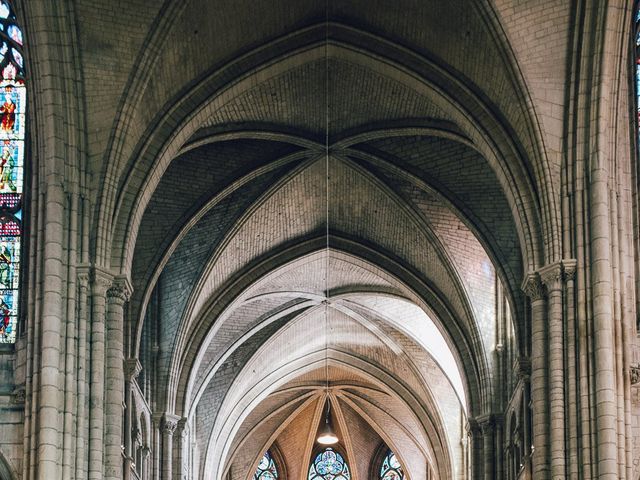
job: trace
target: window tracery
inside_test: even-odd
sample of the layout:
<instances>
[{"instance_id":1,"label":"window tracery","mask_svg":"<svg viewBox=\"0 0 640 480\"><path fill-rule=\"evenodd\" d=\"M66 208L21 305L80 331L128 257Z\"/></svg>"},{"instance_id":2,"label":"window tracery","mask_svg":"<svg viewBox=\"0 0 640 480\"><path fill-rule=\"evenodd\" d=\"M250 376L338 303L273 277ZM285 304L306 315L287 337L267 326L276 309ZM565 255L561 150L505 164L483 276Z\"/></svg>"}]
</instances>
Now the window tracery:
<instances>
[{"instance_id":1,"label":"window tracery","mask_svg":"<svg viewBox=\"0 0 640 480\"><path fill-rule=\"evenodd\" d=\"M10 3L5 0L0 0L0 89L2 93L0 100L0 291L0 343L15 343L19 303L20 260L23 224L22 218L23 200L23 177L25 150L25 125L26 93L23 49L23 36Z\"/></svg>"},{"instance_id":2,"label":"window tracery","mask_svg":"<svg viewBox=\"0 0 640 480\"><path fill-rule=\"evenodd\" d=\"M404 480L404 474L400 463L395 454L389 449L386 456L385 456L380 469L380 473L379 478L382 480Z\"/></svg>"},{"instance_id":3,"label":"window tracery","mask_svg":"<svg viewBox=\"0 0 640 480\"><path fill-rule=\"evenodd\" d=\"M264 454L258 465L258 466L254 475L254 480L274 480L278 478L278 471L274 460L272 456L268 450Z\"/></svg>"},{"instance_id":4,"label":"window tracery","mask_svg":"<svg viewBox=\"0 0 640 480\"><path fill-rule=\"evenodd\" d=\"M308 480L351 480L351 477L347 462L340 453L329 447L317 454L309 469Z\"/></svg>"}]
</instances>

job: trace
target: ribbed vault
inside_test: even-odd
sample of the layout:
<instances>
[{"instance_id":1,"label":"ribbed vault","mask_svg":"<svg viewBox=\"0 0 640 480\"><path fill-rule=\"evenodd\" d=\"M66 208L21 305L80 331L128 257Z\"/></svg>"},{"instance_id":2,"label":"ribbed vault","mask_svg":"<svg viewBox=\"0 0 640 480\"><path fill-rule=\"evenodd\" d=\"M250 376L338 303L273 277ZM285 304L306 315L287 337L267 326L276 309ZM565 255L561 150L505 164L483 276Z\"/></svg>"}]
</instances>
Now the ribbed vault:
<instances>
[{"instance_id":1,"label":"ribbed vault","mask_svg":"<svg viewBox=\"0 0 640 480\"><path fill-rule=\"evenodd\" d=\"M322 402L322 358L330 366L330 395L336 400L347 457L371 456L382 443L394 447L411 478L424 478L426 464L441 478L453 478L463 468L462 429L467 417L491 412L499 319L515 334L515 349L528 350L526 317L520 287L525 272L554 252L554 203L539 208L546 189L555 187L537 160L542 149L526 109L519 102L519 83L488 25L487 11L452 1L435 16L417 8L414 22L382 31L375 17L350 23L358 2L330 7L328 23L318 23L316 4L292 8L290 20L271 18L261 23L266 30L228 41L231 51L199 49L189 54L202 57L195 81L145 98L156 107L155 120L144 133L130 128L128 123L107 150L118 162L105 163L105 173L115 180L101 187L104 205L115 205L108 227L96 237L95 250L100 258L103 238L111 238L110 262L131 276L130 349L152 371L156 409L183 417L193 430L202 478L247 478L265 449L276 445L283 457L312 455L314 427ZM441 18L456 18L474 32L487 57L482 69L451 58L460 45L453 35L446 54L425 48L441 30ZM201 32L190 8L174 7L175 21L167 25L167 38L177 42L158 52L152 68L161 77L171 68L171 48L181 44L175 37L186 25ZM153 111L136 109L140 99L124 98L122 108L142 120ZM484 76L490 61L512 81L499 84ZM152 95L148 77L131 78L131 90ZM365 463L353 465L355 478L366 478ZM286 467L297 476L307 467L294 462ZM291 444L305 438L305 451L294 453ZM148 41L163 45L165 39L154 37Z\"/></svg>"}]
</instances>

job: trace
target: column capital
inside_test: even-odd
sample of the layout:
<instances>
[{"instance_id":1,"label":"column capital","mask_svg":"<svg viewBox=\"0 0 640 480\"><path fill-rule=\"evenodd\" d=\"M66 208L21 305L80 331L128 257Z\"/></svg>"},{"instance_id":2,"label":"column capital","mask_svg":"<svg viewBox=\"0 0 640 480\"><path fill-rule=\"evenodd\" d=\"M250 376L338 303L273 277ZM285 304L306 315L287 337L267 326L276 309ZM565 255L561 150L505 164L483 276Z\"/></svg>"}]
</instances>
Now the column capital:
<instances>
[{"instance_id":1,"label":"column capital","mask_svg":"<svg viewBox=\"0 0 640 480\"><path fill-rule=\"evenodd\" d=\"M546 288L548 292L560 290L562 285L562 266L560 262L555 262L557 263L550 264L543 267L538 270L540 277L541 281Z\"/></svg>"},{"instance_id":2,"label":"column capital","mask_svg":"<svg viewBox=\"0 0 640 480\"><path fill-rule=\"evenodd\" d=\"M107 291L107 297L111 302L123 304L129 300L131 295L133 291L131 284L128 279L124 276L117 276L112 282L110 286Z\"/></svg>"},{"instance_id":3,"label":"column capital","mask_svg":"<svg viewBox=\"0 0 640 480\"><path fill-rule=\"evenodd\" d=\"M494 431L496 422L496 417L492 414L482 414L484 415L476 416L476 420L484 436L485 435Z\"/></svg>"},{"instance_id":4,"label":"column capital","mask_svg":"<svg viewBox=\"0 0 640 480\"><path fill-rule=\"evenodd\" d=\"M178 422L177 429L177 434L183 438L187 436L189 430L188 425L188 420L186 417L182 417Z\"/></svg>"},{"instance_id":5,"label":"column capital","mask_svg":"<svg viewBox=\"0 0 640 480\"><path fill-rule=\"evenodd\" d=\"M531 374L531 361L529 357L523 356L519 356L516 361L516 367L515 369L519 378L525 379L525 380L529 378Z\"/></svg>"},{"instance_id":6,"label":"column capital","mask_svg":"<svg viewBox=\"0 0 640 480\"><path fill-rule=\"evenodd\" d=\"M162 424L162 429L163 433L165 433L169 435L173 435L176 430L178 426L178 422L182 418L174 414L164 413L164 420Z\"/></svg>"},{"instance_id":7,"label":"column capital","mask_svg":"<svg viewBox=\"0 0 640 480\"><path fill-rule=\"evenodd\" d=\"M123 361L123 365L125 380L130 382L134 380L138 376L142 369L142 366L137 358L130 358Z\"/></svg>"},{"instance_id":8,"label":"column capital","mask_svg":"<svg viewBox=\"0 0 640 480\"><path fill-rule=\"evenodd\" d=\"M93 285L94 289L96 293L104 294L111 285L113 281L113 275L109 272L105 270L101 269L97 267L91 267L91 281Z\"/></svg>"},{"instance_id":9,"label":"column capital","mask_svg":"<svg viewBox=\"0 0 640 480\"><path fill-rule=\"evenodd\" d=\"M565 282L570 281L574 279L577 268L577 259L562 259L563 273L563 278Z\"/></svg>"},{"instance_id":10,"label":"column capital","mask_svg":"<svg viewBox=\"0 0 640 480\"><path fill-rule=\"evenodd\" d=\"M78 287L84 291L87 291L91 277L91 271L89 266L82 265L77 267L76 272L77 270Z\"/></svg>"},{"instance_id":11,"label":"column capital","mask_svg":"<svg viewBox=\"0 0 640 480\"><path fill-rule=\"evenodd\" d=\"M544 293L543 286L538 274L534 272L535 273L529 273L525 278L521 287L526 296L528 296L532 302L543 299Z\"/></svg>"}]
</instances>

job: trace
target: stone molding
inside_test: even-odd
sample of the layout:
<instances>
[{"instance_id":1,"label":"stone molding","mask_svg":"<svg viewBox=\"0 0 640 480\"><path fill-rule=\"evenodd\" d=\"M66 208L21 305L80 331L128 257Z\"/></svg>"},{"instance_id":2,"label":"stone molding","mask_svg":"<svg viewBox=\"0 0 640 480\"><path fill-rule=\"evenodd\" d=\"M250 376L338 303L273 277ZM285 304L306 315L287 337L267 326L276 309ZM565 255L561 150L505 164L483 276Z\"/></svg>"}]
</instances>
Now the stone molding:
<instances>
[{"instance_id":1,"label":"stone molding","mask_svg":"<svg viewBox=\"0 0 640 480\"><path fill-rule=\"evenodd\" d=\"M123 365L125 380L130 382L134 380L139 374L142 370L142 366L137 358L130 358L123 361Z\"/></svg>"}]
</instances>

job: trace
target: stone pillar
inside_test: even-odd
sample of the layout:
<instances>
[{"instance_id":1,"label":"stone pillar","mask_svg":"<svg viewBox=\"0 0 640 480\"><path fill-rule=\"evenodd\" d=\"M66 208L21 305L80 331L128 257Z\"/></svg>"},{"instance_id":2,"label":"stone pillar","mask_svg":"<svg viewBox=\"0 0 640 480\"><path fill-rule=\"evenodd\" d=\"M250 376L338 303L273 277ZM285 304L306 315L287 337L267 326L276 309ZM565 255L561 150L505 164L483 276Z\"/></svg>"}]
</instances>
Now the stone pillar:
<instances>
[{"instance_id":1,"label":"stone pillar","mask_svg":"<svg viewBox=\"0 0 640 480\"><path fill-rule=\"evenodd\" d=\"M161 472L161 468L160 464L162 455L162 435L163 413L156 412L151 415L152 425L152 431L151 438L152 446L151 451L152 457L151 474L152 472L151 478L156 479L160 479Z\"/></svg>"},{"instance_id":2,"label":"stone pillar","mask_svg":"<svg viewBox=\"0 0 640 480\"><path fill-rule=\"evenodd\" d=\"M78 343L77 408L77 412L76 437L77 435L75 466L76 476L77 480L85 480L87 473L87 451L88 429L86 402L88 386L87 381L87 359L89 351L88 344L87 326L89 321L87 311L87 301L89 293L89 274L86 270L78 274L78 308L77 312L78 320Z\"/></svg>"},{"instance_id":3,"label":"stone pillar","mask_svg":"<svg viewBox=\"0 0 640 480\"><path fill-rule=\"evenodd\" d=\"M176 431L180 417L175 415L166 413L164 416L164 420L162 426L162 480L173 480L172 472L173 454L173 440L174 432Z\"/></svg>"},{"instance_id":4,"label":"stone pillar","mask_svg":"<svg viewBox=\"0 0 640 480\"><path fill-rule=\"evenodd\" d=\"M188 479L188 462L189 444L188 440L189 434L189 429L187 421L187 418L181 418L178 422L176 433L174 439L175 444L173 449L176 453L175 464L179 470L173 474L175 479L184 480Z\"/></svg>"},{"instance_id":5,"label":"stone pillar","mask_svg":"<svg viewBox=\"0 0 640 480\"><path fill-rule=\"evenodd\" d=\"M561 267L560 262L543 267L539 272L542 282L545 286L548 298L548 318L549 392L550 458L551 476L553 480L562 480L566 478L565 461L566 452L565 441L565 397L564 388L565 384L564 373L564 337L562 287Z\"/></svg>"},{"instance_id":6,"label":"stone pillar","mask_svg":"<svg viewBox=\"0 0 640 480\"><path fill-rule=\"evenodd\" d=\"M532 349L531 354L531 391L533 443L532 450L532 465L533 477L537 480L547 480L549 475L548 456L548 423L547 400L547 367L546 362L547 340L545 320L545 305L542 284L536 273L527 276L522 288L526 295L530 298L531 314Z\"/></svg>"},{"instance_id":7,"label":"stone pillar","mask_svg":"<svg viewBox=\"0 0 640 480\"><path fill-rule=\"evenodd\" d=\"M495 420L493 415L484 415L476 418L480 429L482 437L483 461L483 480L496 480L495 465Z\"/></svg>"},{"instance_id":8,"label":"stone pillar","mask_svg":"<svg viewBox=\"0 0 640 480\"><path fill-rule=\"evenodd\" d=\"M89 460L89 480L103 480L104 419L105 363L105 306L106 292L112 281L112 276L95 268L93 272L91 326L91 372L90 403Z\"/></svg>"},{"instance_id":9,"label":"stone pillar","mask_svg":"<svg viewBox=\"0 0 640 480\"><path fill-rule=\"evenodd\" d=\"M106 366L106 381L107 389L105 401L105 417L106 421L105 444L105 479L112 480L120 480L123 475L123 435L122 428L124 393L124 305L129 299L131 292L131 288L125 278L117 278L107 292L108 307L107 312L107 324L108 328Z\"/></svg>"},{"instance_id":10,"label":"stone pillar","mask_svg":"<svg viewBox=\"0 0 640 480\"><path fill-rule=\"evenodd\" d=\"M483 451L483 441L481 431L477 421L471 418L469 418L467 422L466 429L469 440L469 471L468 478L473 479L480 479L484 478Z\"/></svg>"},{"instance_id":11,"label":"stone pillar","mask_svg":"<svg viewBox=\"0 0 640 480\"><path fill-rule=\"evenodd\" d=\"M579 414L578 409L577 371L578 359L576 348L576 338L578 330L576 326L575 291L575 283L574 279L577 265L576 259L566 259L562 261L563 267L563 278L566 291L565 308L566 344L567 386L565 394L567 399L566 403L567 407L566 418L568 438L566 443L567 449L567 478L579 478L578 425Z\"/></svg>"},{"instance_id":12,"label":"stone pillar","mask_svg":"<svg viewBox=\"0 0 640 480\"><path fill-rule=\"evenodd\" d=\"M142 367L137 358L131 358L124 361L125 391L125 407L126 405L124 428L125 464L125 480L129 478L132 465L135 461L135 452L133 448L133 440L131 436L132 430L132 426L138 419L132 418L133 404L133 383L140 372Z\"/></svg>"}]
</instances>

